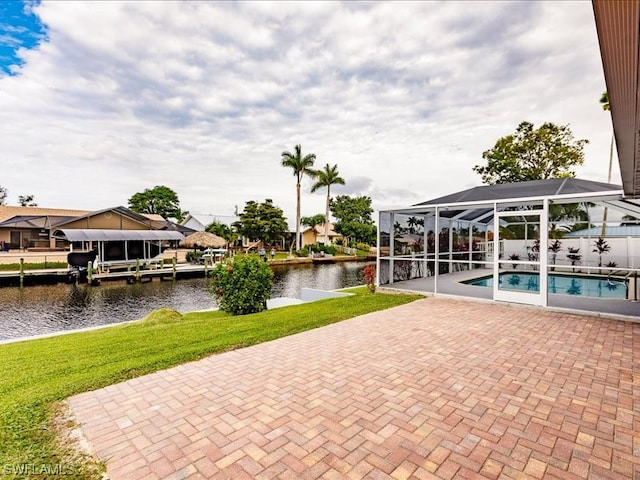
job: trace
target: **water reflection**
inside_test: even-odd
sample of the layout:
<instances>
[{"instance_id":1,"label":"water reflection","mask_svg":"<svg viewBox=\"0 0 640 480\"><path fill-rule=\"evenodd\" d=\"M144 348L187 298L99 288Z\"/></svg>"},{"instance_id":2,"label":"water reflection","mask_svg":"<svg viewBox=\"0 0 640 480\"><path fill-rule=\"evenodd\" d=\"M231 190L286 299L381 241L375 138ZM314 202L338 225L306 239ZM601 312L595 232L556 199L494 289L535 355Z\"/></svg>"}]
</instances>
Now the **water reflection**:
<instances>
[{"instance_id":1,"label":"water reflection","mask_svg":"<svg viewBox=\"0 0 640 480\"><path fill-rule=\"evenodd\" d=\"M78 286L62 284L24 287L26 288L8 287L0 288L0 340L115 323L138 319L159 308L168 307L183 313L214 308L215 302L207 290L208 280L203 278L185 280L147 283L130 285L118 282L106 282L98 287L83 285ZM363 284L359 274L365 263L344 263L329 265L306 265L275 268L272 297L299 297L301 287L316 288L329 290Z\"/></svg>"}]
</instances>

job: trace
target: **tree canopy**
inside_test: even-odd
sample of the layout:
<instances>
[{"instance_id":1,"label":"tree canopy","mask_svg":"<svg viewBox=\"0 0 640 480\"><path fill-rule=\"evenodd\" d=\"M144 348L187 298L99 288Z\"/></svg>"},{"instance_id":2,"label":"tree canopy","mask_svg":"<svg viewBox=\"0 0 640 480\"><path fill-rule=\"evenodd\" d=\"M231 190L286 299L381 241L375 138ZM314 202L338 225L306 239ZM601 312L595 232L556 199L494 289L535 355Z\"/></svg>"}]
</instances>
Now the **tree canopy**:
<instances>
[{"instance_id":1,"label":"tree canopy","mask_svg":"<svg viewBox=\"0 0 640 480\"><path fill-rule=\"evenodd\" d=\"M174 217L181 221L183 213L180 208L180 204L177 193L170 188L165 186L156 186L151 189L146 189L142 192L135 193L128 201L130 209L136 212L146 214L158 214L165 218Z\"/></svg>"},{"instance_id":2,"label":"tree canopy","mask_svg":"<svg viewBox=\"0 0 640 480\"><path fill-rule=\"evenodd\" d=\"M555 178L575 177L574 168L584 163L584 147L589 141L585 139L576 140L568 126L560 126L547 122L535 129L532 123L523 120L518 126L515 133L501 138L496 143L493 148L483 152L482 157L487 161L486 165L476 165L472 169L482 176L482 182L489 185Z\"/></svg>"},{"instance_id":3,"label":"tree canopy","mask_svg":"<svg viewBox=\"0 0 640 480\"><path fill-rule=\"evenodd\" d=\"M22 195L18 197L18 202L20 206L25 207L37 207L38 205L34 200L34 195Z\"/></svg>"},{"instance_id":4,"label":"tree canopy","mask_svg":"<svg viewBox=\"0 0 640 480\"><path fill-rule=\"evenodd\" d=\"M302 217L301 220L301 224L304 225L308 227L314 227L317 225L324 224L325 222L325 218L326 218L324 214L319 213L319 214L314 215L309 217Z\"/></svg>"},{"instance_id":5,"label":"tree canopy","mask_svg":"<svg viewBox=\"0 0 640 480\"><path fill-rule=\"evenodd\" d=\"M0 186L0 206L2 206L6 205L6 199L8 195L8 190L4 187Z\"/></svg>"},{"instance_id":6,"label":"tree canopy","mask_svg":"<svg viewBox=\"0 0 640 480\"><path fill-rule=\"evenodd\" d=\"M337 164L331 166L327 163L323 169L315 171L315 177L316 181L312 186L311 192L314 192L321 188L326 188L327 190L326 198L325 217L326 220L324 230L324 237L325 244L329 244L329 238L328 234L329 230L329 218L331 194L331 185L345 185L345 180L340 175L338 171Z\"/></svg>"},{"instance_id":7,"label":"tree canopy","mask_svg":"<svg viewBox=\"0 0 640 480\"><path fill-rule=\"evenodd\" d=\"M225 224L220 222L215 221L206 227L206 231L214 234L225 239L228 244L233 244L238 238L238 234L235 228L229 226Z\"/></svg>"},{"instance_id":8,"label":"tree canopy","mask_svg":"<svg viewBox=\"0 0 640 480\"><path fill-rule=\"evenodd\" d=\"M282 209L273 204L272 199L267 199L262 203L258 203L254 201L250 201L246 202L244 209L239 215L239 219L233 225L241 235L254 240L261 240L268 244L272 244L282 238L288 231L288 227Z\"/></svg>"},{"instance_id":9,"label":"tree canopy","mask_svg":"<svg viewBox=\"0 0 640 480\"><path fill-rule=\"evenodd\" d=\"M608 92L604 91L601 96L599 102L602 106L603 110L608 111L610 111L610 105L608 97Z\"/></svg>"},{"instance_id":10,"label":"tree canopy","mask_svg":"<svg viewBox=\"0 0 640 480\"><path fill-rule=\"evenodd\" d=\"M345 195L340 195L330 201L331 212L336 219L334 227L336 232L355 241L371 244L375 244L377 231L372 218L373 211L371 198L367 196L352 197Z\"/></svg>"}]
</instances>

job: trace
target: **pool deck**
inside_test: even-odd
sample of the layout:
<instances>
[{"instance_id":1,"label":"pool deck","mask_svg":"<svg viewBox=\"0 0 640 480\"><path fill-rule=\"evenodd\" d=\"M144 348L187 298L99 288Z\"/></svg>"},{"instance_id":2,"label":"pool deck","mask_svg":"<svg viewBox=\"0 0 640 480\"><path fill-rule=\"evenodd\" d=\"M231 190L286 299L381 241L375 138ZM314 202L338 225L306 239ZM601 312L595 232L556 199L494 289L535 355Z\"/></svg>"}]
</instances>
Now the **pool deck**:
<instances>
[{"instance_id":1,"label":"pool deck","mask_svg":"<svg viewBox=\"0 0 640 480\"><path fill-rule=\"evenodd\" d=\"M219 478L248 479L362 479L455 479L539 478L560 479L640 479L640 323L482 301L434 297L247 348L221 354L69 398L69 406L96 456L105 461L111 480Z\"/></svg>"},{"instance_id":2,"label":"pool deck","mask_svg":"<svg viewBox=\"0 0 640 480\"><path fill-rule=\"evenodd\" d=\"M548 306L553 309L582 312L595 315L618 316L625 319L640 321L640 302L616 299L604 299L588 297L557 294L548 294ZM460 282L492 274L491 269L478 269L476 270L456 272L450 274L438 276L437 285L439 295L471 298L492 301L493 288L466 284ZM423 293L429 293L434 291L434 277L427 277L398 282L391 285L385 285L383 289Z\"/></svg>"}]
</instances>

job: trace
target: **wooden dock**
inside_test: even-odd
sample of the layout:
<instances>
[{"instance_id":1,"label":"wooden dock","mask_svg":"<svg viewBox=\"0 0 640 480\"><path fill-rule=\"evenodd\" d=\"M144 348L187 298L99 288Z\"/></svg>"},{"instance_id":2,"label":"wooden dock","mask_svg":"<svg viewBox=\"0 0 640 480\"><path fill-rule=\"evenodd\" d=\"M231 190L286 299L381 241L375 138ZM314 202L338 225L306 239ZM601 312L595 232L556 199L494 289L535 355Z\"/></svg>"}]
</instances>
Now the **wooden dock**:
<instances>
[{"instance_id":1,"label":"wooden dock","mask_svg":"<svg viewBox=\"0 0 640 480\"><path fill-rule=\"evenodd\" d=\"M70 271L66 269L52 269L30 270L25 270L22 275L19 271L0 271L0 286L11 286L32 285L47 284L64 283L68 277Z\"/></svg>"},{"instance_id":2,"label":"wooden dock","mask_svg":"<svg viewBox=\"0 0 640 480\"><path fill-rule=\"evenodd\" d=\"M151 281L155 278L162 280L172 280L180 278L186 278L205 277L212 270L211 266L187 264L185 265L176 265L175 271L172 267L157 268L155 269L141 269L137 271L134 269L124 271L120 271L97 273L92 276L94 283L103 281L124 280L128 283L146 282Z\"/></svg>"},{"instance_id":3,"label":"wooden dock","mask_svg":"<svg viewBox=\"0 0 640 480\"><path fill-rule=\"evenodd\" d=\"M206 277L213 267L209 265L180 263L175 266L175 271L172 265L154 268L141 268L137 271L134 265L128 266L126 270L112 270L108 272L94 272L91 276L91 283L97 285L104 281L124 281L128 283L149 282L155 278L161 281L188 278ZM0 286L25 286L64 283L75 283L75 279L70 274L70 270L66 268L60 269L49 269L16 271L0 271ZM319 257L313 258L309 257L277 260L269 260L268 265L273 266L304 264L324 264L351 261L361 262L375 260L375 257L334 256L336 257ZM80 283L88 283L84 276Z\"/></svg>"},{"instance_id":4,"label":"wooden dock","mask_svg":"<svg viewBox=\"0 0 640 480\"><path fill-rule=\"evenodd\" d=\"M128 283L133 283L151 281L155 278L162 280L171 280L175 279L205 277L211 270L210 266L186 264L178 264L174 271L173 267L150 269L131 270L94 273L92 277L92 284L98 284L103 281L113 281L124 280ZM0 271L0 286L25 286L62 283L75 283L68 269L43 269L41 270L25 270L22 274L18 271ZM86 276L81 283L87 283Z\"/></svg>"}]
</instances>

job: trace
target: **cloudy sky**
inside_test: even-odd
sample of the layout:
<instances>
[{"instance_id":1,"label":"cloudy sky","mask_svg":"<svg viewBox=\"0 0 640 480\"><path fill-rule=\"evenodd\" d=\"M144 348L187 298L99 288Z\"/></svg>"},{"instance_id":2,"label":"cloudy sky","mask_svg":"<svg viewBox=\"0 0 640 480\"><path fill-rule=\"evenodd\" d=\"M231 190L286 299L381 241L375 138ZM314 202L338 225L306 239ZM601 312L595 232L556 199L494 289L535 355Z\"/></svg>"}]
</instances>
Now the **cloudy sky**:
<instances>
[{"instance_id":1,"label":"cloudy sky","mask_svg":"<svg viewBox=\"0 0 640 480\"><path fill-rule=\"evenodd\" d=\"M335 189L335 193L372 196L375 209L412 204L480 184L480 178L472 169L499 137L512 133L522 120L568 124L576 137L589 139L585 165L577 171L580 178L606 182L612 121L597 101L605 88L591 2L243 2L44 2L40 3L4 2L0 5L0 65L1 185L9 190L8 204L16 204L18 195L33 194L41 207L93 209L125 205L132 194L157 185L167 185L178 193L184 211L229 215L248 200L274 199L291 222L295 217L295 182L291 171L280 166L281 153L301 143L303 152L317 154L316 167L337 164L347 186ZM310 181L304 180L302 215L324 212L324 192L309 194ZM614 167L613 183L620 183L619 170Z\"/></svg>"}]
</instances>

